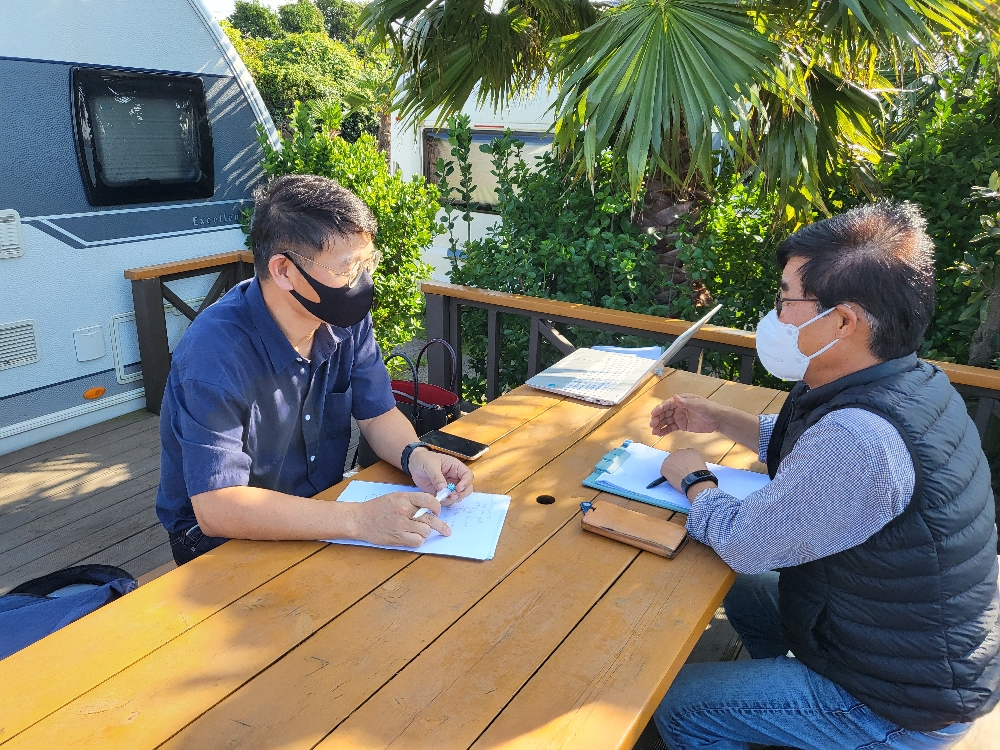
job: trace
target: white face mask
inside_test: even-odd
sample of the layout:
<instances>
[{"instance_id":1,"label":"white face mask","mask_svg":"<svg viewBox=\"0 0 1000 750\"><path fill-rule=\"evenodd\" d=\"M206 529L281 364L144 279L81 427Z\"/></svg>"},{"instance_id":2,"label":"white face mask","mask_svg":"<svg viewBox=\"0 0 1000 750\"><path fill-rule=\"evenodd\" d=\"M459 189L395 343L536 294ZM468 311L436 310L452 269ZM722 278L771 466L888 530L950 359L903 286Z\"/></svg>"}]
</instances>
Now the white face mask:
<instances>
[{"instance_id":1,"label":"white face mask","mask_svg":"<svg viewBox=\"0 0 1000 750\"><path fill-rule=\"evenodd\" d=\"M803 379L811 360L829 350L839 339L834 340L810 356L804 355L799 348L798 343L799 331L813 322L832 312L836 308L831 308L812 318L800 326L784 323L780 321L776 310L772 309L759 323L756 334L756 348L758 357L766 369L774 376L784 380L797 381Z\"/></svg>"}]
</instances>

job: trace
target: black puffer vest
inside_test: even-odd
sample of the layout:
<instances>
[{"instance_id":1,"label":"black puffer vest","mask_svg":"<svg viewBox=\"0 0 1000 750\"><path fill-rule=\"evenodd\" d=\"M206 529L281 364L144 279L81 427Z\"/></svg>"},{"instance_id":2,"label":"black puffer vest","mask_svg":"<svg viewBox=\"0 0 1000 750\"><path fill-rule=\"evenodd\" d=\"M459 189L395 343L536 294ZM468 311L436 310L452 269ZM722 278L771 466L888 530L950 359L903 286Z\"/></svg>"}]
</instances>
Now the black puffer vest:
<instances>
[{"instance_id":1,"label":"black puffer vest","mask_svg":"<svg viewBox=\"0 0 1000 750\"><path fill-rule=\"evenodd\" d=\"M898 429L912 457L916 480L912 499L903 513L859 546L824 558L780 571L779 603L784 635L796 658L815 671L831 679L883 717L909 730L930 731L987 714L1000 699L1000 621L995 514L989 471L976 429L962 400L942 371L912 355L865 369L811 391L802 383L796 384L779 415L768 448L768 470L771 478L803 432L829 412L848 407L866 409L885 418Z\"/></svg>"}]
</instances>

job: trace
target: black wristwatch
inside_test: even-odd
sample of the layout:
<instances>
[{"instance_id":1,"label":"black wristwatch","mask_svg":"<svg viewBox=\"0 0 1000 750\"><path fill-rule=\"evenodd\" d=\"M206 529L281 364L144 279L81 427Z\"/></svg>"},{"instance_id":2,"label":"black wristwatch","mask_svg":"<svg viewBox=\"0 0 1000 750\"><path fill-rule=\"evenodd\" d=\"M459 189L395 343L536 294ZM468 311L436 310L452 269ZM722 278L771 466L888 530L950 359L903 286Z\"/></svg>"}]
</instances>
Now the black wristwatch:
<instances>
[{"instance_id":1,"label":"black wristwatch","mask_svg":"<svg viewBox=\"0 0 1000 750\"><path fill-rule=\"evenodd\" d=\"M402 452L400 465L405 474L410 474L409 467L409 462L412 452L418 448L429 448L428 444L418 441L406 445Z\"/></svg>"},{"instance_id":2,"label":"black wristwatch","mask_svg":"<svg viewBox=\"0 0 1000 750\"><path fill-rule=\"evenodd\" d=\"M693 471L683 478L681 482L681 492L687 497L688 489L696 484L707 481L714 481L718 486L718 479L711 471L707 469Z\"/></svg>"}]
</instances>

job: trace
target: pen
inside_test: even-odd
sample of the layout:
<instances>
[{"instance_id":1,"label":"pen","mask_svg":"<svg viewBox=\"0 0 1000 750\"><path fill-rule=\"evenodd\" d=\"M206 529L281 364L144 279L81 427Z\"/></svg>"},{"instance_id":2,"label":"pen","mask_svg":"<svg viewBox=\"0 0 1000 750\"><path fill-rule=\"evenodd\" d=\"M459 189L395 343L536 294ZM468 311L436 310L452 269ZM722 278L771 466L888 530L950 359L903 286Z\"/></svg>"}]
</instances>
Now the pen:
<instances>
[{"instance_id":1,"label":"pen","mask_svg":"<svg viewBox=\"0 0 1000 750\"><path fill-rule=\"evenodd\" d=\"M456 489L456 485L450 482L446 487L441 489L436 495L435 498L440 502L447 498L449 494ZM425 514L431 512L426 508L420 508L412 518L415 520Z\"/></svg>"},{"instance_id":2,"label":"pen","mask_svg":"<svg viewBox=\"0 0 1000 750\"><path fill-rule=\"evenodd\" d=\"M658 486L667 480L666 478L661 476L646 486L646 489L650 489Z\"/></svg>"}]
</instances>

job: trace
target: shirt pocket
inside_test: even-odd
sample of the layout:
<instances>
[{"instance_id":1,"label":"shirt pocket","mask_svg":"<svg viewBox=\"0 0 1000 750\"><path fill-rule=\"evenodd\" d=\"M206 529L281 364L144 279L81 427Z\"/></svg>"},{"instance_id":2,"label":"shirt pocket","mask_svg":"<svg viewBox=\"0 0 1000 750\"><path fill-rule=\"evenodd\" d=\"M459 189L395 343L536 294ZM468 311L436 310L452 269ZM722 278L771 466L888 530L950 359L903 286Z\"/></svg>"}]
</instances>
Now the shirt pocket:
<instances>
[{"instance_id":1,"label":"shirt pocket","mask_svg":"<svg viewBox=\"0 0 1000 750\"><path fill-rule=\"evenodd\" d=\"M326 393L323 414L323 431L327 437L332 437L345 429L349 434L351 419L353 394L352 388L349 384L344 392L335 391Z\"/></svg>"}]
</instances>

